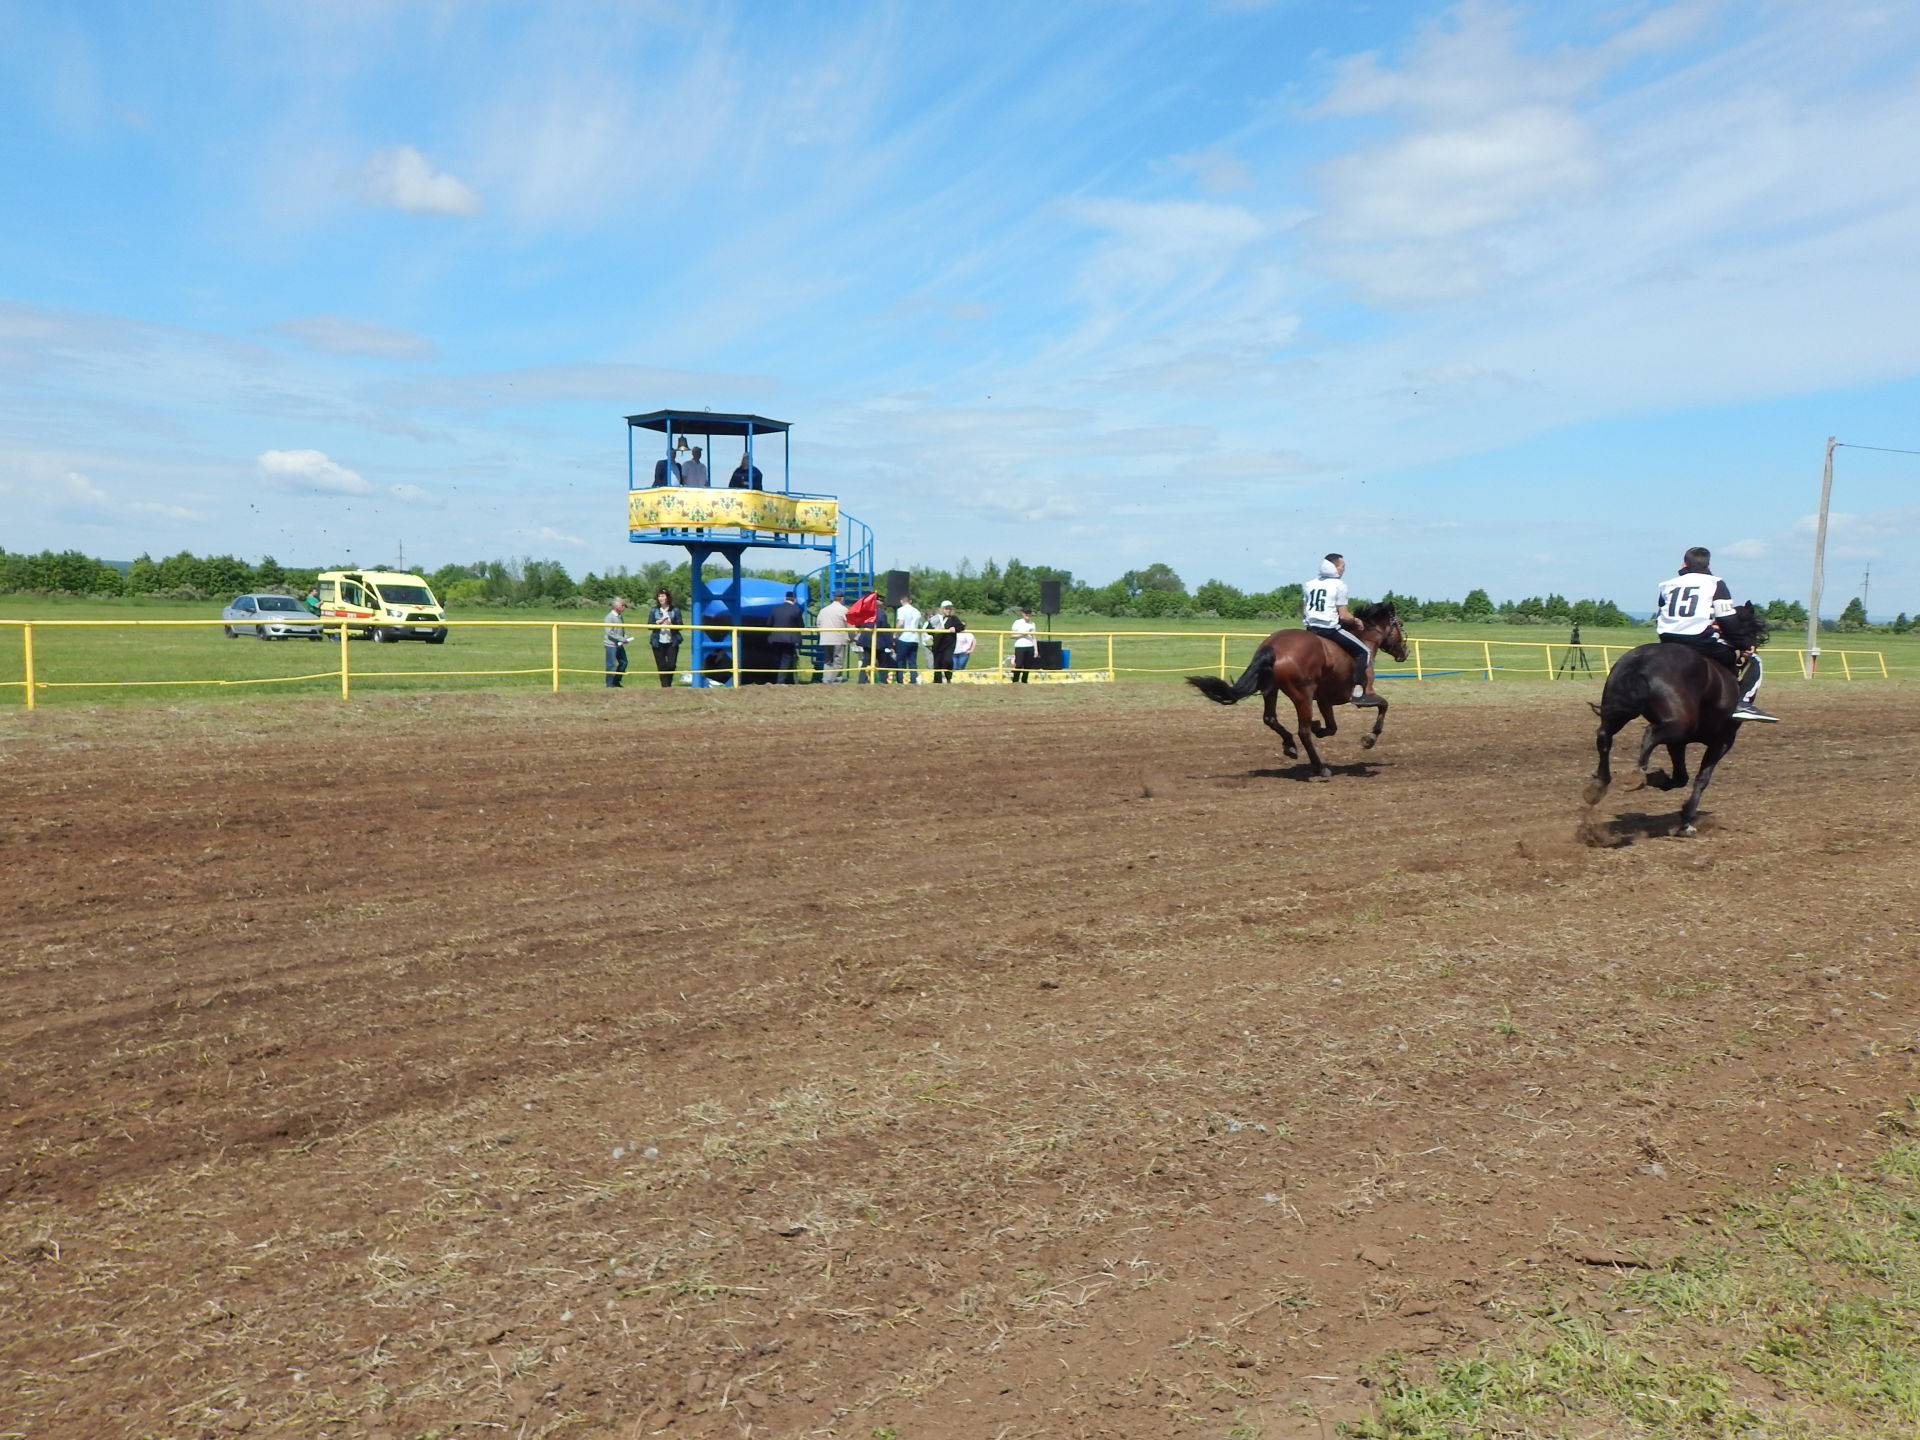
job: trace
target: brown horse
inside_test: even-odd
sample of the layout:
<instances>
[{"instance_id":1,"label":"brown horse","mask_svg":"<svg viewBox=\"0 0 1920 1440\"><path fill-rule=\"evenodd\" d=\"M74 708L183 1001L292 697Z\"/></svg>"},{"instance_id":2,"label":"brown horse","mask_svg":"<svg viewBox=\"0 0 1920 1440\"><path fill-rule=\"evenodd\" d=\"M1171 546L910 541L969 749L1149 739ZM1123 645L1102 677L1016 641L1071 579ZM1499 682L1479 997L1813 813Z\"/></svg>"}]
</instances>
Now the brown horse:
<instances>
[{"instance_id":1,"label":"brown horse","mask_svg":"<svg viewBox=\"0 0 1920 1440\"><path fill-rule=\"evenodd\" d=\"M1277 631L1260 644L1244 673L1232 683L1210 676L1187 676L1188 683L1219 704L1231 705L1259 691L1264 699L1264 723L1280 735L1286 757L1298 758L1294 737L1279 720L1275 709L1282 690L1294 704L1301 743L1305 746L1314 779L1327 779L1333 772L1321 759L1313 741L1336 734L1334 707L1349 703L1350 690L1355 681L1353 658L1335 642L1303 629ZM1401 623L1390 601L1357 610L1358 636L1372 650L1383 650L1399 662L1407 658L1407 647ZM1361 738L1363 747L1372 748L1381 732L1388 708L1383 699L1371 732ZM1312 710L1317 703L1323 722L1313 722Z\"/></svg>"}]
</instances>

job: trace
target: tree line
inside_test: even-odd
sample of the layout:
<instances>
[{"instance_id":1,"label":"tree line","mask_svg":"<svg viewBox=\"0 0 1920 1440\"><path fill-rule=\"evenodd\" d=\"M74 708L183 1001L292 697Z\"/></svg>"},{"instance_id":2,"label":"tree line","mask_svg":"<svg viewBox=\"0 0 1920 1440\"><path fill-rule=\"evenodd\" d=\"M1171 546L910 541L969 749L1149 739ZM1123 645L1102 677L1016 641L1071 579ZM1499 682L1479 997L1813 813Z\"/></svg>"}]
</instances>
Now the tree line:
<instances>
[{"instance_id":1,"label":"tree line","mask_svg":"<svg viewBox=\"0 0 1920 1440\"><path fill-rule=\"evenodd\" d=\"M1191 590L1170 565L1155 563L1094 586L1065 569L1012 559L975 566L964 559L954 568L922 567L910 570L914 595L924 608L950 599L962 613L1001 614L1040 603L1042 582L1060 583L1063 612L1110 617L1290 621L1300 614L1303 586L1294 584L1253 592L1211 578ZM307 568L283 566L269 555L254 564L230 555L197 556L185 551L156 560L145 553L123 566L70 551L23 554L0 549L0 592L204 601L252 591L303 593L325 569L377 568L348 563ZM683 601L691 589L689 564L658 559L576 579L557 561L521 557L443 565L425 575L442 602L458 607L602 607L616 593L643 602L663 587ZM1627 628L1635 623L1614 601L1546 595L1497 602L1481 587L1459 600L1417 597L1388 590L1384 595L1405 619ZM1841 632L1879 630L1907 633L1915 623L1904 613L1888 626L1869 626L1861 599L1855 597L1836 621L1822 621L1822 628ZM1774 600L1765 605L1766 618L1775 627L1805 626L1808 612L1801 602ZM801 578L792 570L755 569L748 574L780 582Z\"/></svg>"}]
</instances>

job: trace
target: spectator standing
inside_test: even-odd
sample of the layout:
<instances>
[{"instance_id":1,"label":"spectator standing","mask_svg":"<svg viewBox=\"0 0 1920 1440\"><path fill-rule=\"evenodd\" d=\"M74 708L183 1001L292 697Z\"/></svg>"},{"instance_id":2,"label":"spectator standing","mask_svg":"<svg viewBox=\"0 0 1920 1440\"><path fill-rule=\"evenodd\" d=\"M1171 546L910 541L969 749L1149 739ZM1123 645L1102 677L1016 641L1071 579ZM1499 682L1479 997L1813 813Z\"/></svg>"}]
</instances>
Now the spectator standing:
<instances>
[{"instance_id":1,"label":"spectator standing","mask_svg":"<svg viewBox=\"0 0 1920 1440\"><path fill-rule=\"evenodd\" d=\"M320 599L317 584L304 595L302 603L309 612L316 616L320 614Z\"/></svg>"},{"instance_id":2,"label":"spectator standing","mask_svg":"<svg viewBox=\"0 0 1920 1440\"><path fill-rule=\"evenodd\" d=\"M678 462L669 457L657 461L654 468L653 483L655 489L682 484L682 469Z\"/></svg>"},{"instance_id":3,"label":"spectator standing","mask_svg":"<svg viewBox=\"0 0 1920 1440\"><path fill-rule=\"evenodd\" d=\"M964 622L960 622L961 628L955 636L953 644L952 669L961 672L967 668L976 644L976 636L964 627Z\"/></svg>"},{"instance_id":4,"label":"spectator standing","mask_svg":"<svg viewBox=\"0 0 1920 1440\"><path fill-rule=\"evenodd\" d=\"M750 466L749 457L744 453L729 480L729 487L757 490L763 489L763 474L757 466Z\"/></svg>"},{"instance_id":5,"label":"spectator standing","mask_svg":"<svg viewBox=\"0 0 1920 1440\"><path fill-rule=\"evenodd\" d=\"M773 658L773 683L793 684L803 615L794 591L787 591L782 601L771 608L767 617L768 629L766 639Z\"/></svg>"},{"instance_id":6,"label":"spectator standing","mask_svg":"<svg viewBox=\"0 0 1920 1440\"><path fill-rule=\"evenodd\" d=\"M848 606L836 598L821 608L817 618L820 638L823 683L834 684L843 683L847 649L851 640L848 624Z\"/></svg>"},{"instance_id":7,"label":"spectator standing","mask_svg":"<svg viewBox=\"0 0 1920 1440\"><path fill-rule=\"evenodd\" d=\"M677 669L677 660L681 645L683 617L670 592L663 588L656 593L648 622L652 629L649 639L661 688L671 688Z\"/></svg>"},{"instance_id":8,"label":"spectator standing","mask_svg":"<svg viewBox=\"0 0 1920 1440\"><path fill-rule=\"evenodd\" d=\"M924 616L912 603L910 597L903 598L895 613L896 633L894 644L899 683L918 683L919 671L919 650L926 633L922 628Z\"/></svg>"},{"instance_id":9,"label":"spectator standing","mask_svg":"<svg viewBox=\"0 0 1920 1440\"><path fill-rule=\"evenodd\" d=\"M624 628L623 615L629 604L625 598L615 597L604 619L605 667L605 688L621 688L628 664L626 647L632 638Z\"/></svg>"},{"instance_id":10,"label":"spectator standing","mask_svg":"<svg viewBox=\"0 0 1920 1440\"><path fill-rule=\"evenodd\" d=\"M701 447L692 447L691 458L681 465L681 484L685 486L707 488L711 484L709 472L702 458L703 452Z\"/></svg>"},{"instance_id":11,"label":"spectator standing","mask_svg":"<svg viewBox=\"0 0 1920 1440\"><path fill-rule=\"evenodd\" d=\"M927 625L933 672L933 683L950 683L954 664L955 644L959 634L966 629L964 623L954 612L952 602L944 601Z\"/></svg>"},{"instance_id":12,"label":"spectator standing","mask_svg":"<svg viewBox=\"0 0 1920 1440\"><path fill-rule=\"evenodd\" d=\"M1036 627L1032 617L1031 607L1020 606L1019 617L1012 622L1010 629L1013 639L1013 682L1018 683L1028 683L1031 671L1036 667L1037 654Z\"/></svg>"}]
</instances>

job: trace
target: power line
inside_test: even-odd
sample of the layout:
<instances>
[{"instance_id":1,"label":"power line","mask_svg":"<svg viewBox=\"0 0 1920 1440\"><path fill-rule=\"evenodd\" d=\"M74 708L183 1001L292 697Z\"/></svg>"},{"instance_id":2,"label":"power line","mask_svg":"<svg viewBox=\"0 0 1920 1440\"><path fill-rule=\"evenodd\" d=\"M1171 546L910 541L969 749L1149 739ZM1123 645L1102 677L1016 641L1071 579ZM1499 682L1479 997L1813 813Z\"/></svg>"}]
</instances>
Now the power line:
<instances>
[{"instance_id":1,"label":"power line","mask_svg":"<svg viewBox=\"0 0 1920 1440\"><path fill-rule=\"evenodd\" d=\"M1920 455L1920 450L1900 449L1892 447L1883 447L1855 444L1851 442L1836 442L1836 448L1857 448L1886 453L1896 453L1912 455Z\"/></svg>"}]
</instances>

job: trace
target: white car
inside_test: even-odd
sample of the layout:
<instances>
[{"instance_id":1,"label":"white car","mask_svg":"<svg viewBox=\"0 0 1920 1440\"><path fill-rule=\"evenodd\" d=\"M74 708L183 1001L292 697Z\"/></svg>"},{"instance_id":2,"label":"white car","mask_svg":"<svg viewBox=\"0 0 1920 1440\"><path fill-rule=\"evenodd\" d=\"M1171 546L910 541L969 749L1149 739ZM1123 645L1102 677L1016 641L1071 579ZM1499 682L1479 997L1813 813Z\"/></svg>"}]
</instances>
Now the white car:
<instances>
[{"instance_id":1,"label":"white car","mask_svg":"<svg viewBox=\"0 0 1920 1440\"><path fill-rule=\"evenodd\" d=\"M262 640L302 638L318 641L323 638L324 630L319 620L296 598L277 594L249 594L239 596L223 610L224 634L231 639L250 632Z\"/></svg>"}]
</instances>

